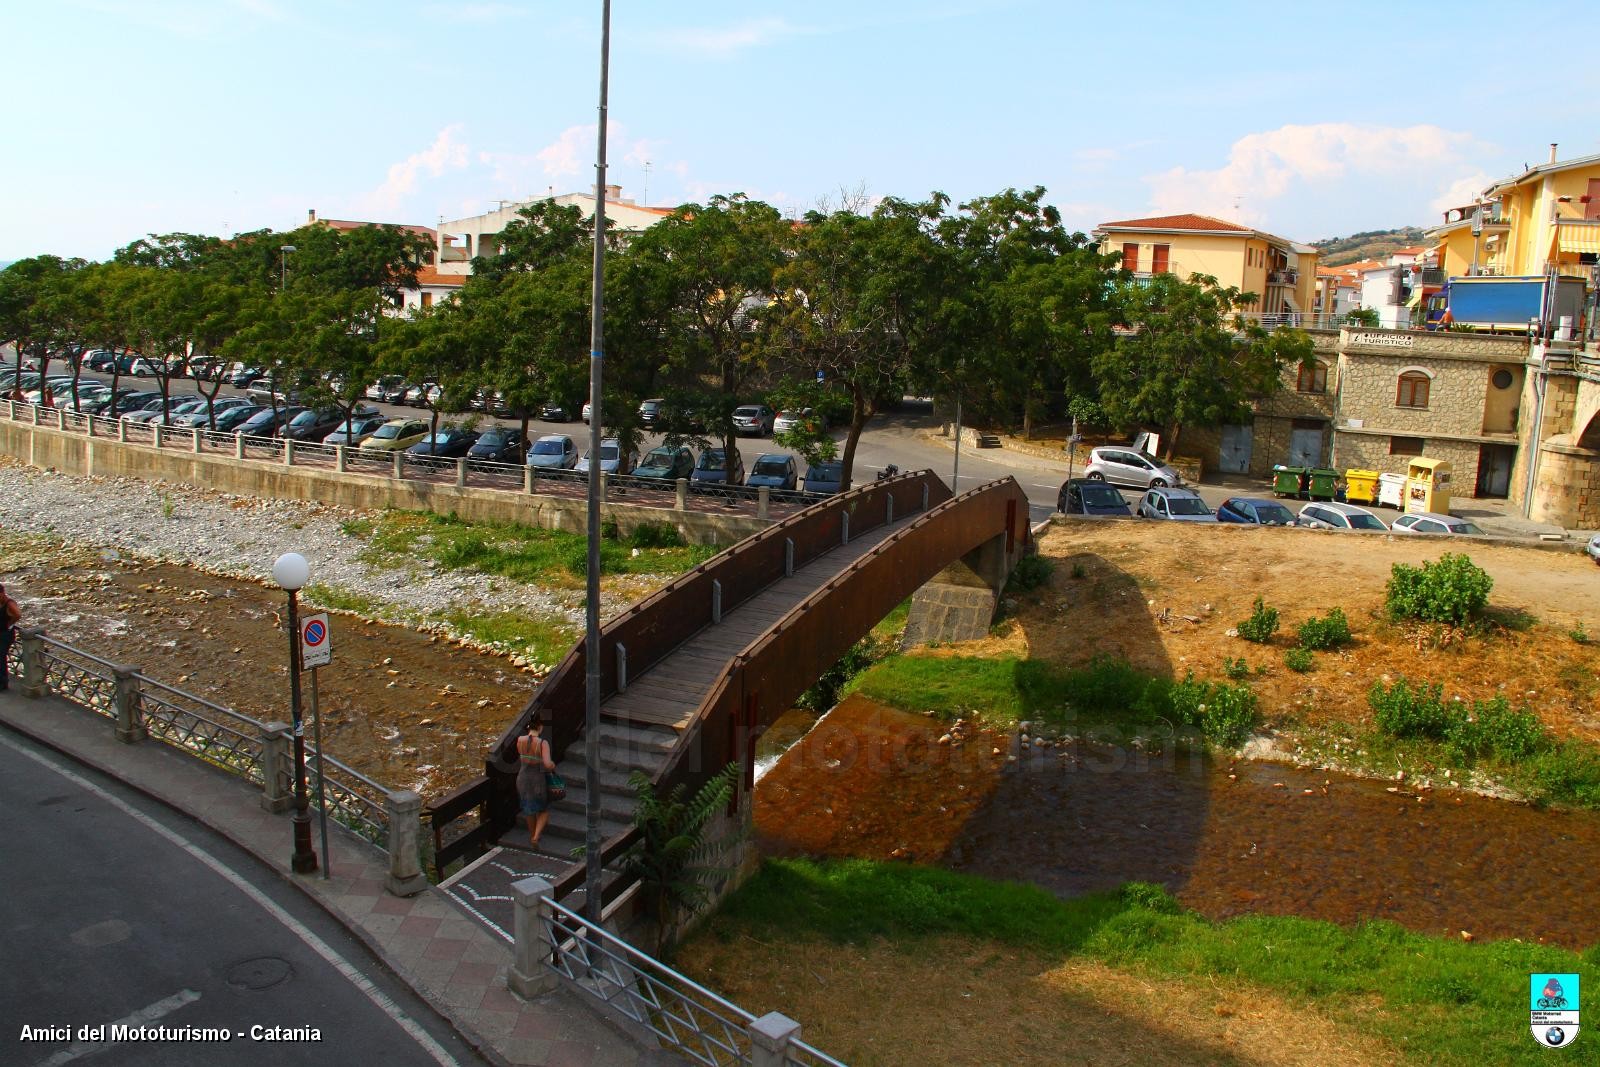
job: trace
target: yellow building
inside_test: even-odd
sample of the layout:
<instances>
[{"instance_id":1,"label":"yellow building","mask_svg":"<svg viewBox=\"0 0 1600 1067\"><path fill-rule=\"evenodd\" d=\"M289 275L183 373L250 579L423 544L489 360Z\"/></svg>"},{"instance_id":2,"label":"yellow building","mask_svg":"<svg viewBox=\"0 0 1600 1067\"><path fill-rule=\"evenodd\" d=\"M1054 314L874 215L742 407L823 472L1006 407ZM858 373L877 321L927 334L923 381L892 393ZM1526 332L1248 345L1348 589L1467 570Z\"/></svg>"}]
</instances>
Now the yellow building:
<instances>
[{"instance_id":1,"label":"yellow building","mask_svg":"<svg viewBox=\"0 0 1600 1067\"><path fill-rule=\"evenodd\" d=\"M1268 316L1309 316L1313 310L1316 291L1317 249L1227 221L1194 213L1106 222L1092 231L1106 253L1121 253L1123 266L1140 278L1169 272L1186 279L1194 275L1209 275L1225 286L1232 286L1258 297L1249 310Z\"/></svg>"},{"instance_id":2,"label":"yellow building","mask_svg":"<svg viewBox=\"0 0 1600 1067\"><path fill-rule=\"evenodd\" d=\"M1487 187L1478 203L1446 211L1445 223L1428 234L1438 242L1441 263L1448 277L1468 275L1541 276L1553 269L1561 275L1588 279L1600 258L1600 154L1559 162L1552 144L1549 161ZM1474 235L1474 212L1480 214Z\"/></svg>"}]
</instances>

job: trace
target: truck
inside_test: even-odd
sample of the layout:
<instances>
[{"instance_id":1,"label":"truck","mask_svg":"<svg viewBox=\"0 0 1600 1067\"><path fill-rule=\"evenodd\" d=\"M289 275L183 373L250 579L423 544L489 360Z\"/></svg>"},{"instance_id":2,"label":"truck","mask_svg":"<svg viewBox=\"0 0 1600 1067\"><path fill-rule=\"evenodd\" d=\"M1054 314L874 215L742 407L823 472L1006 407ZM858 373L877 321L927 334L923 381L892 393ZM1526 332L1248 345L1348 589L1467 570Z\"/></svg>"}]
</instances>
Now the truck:
<instances>
[{"instance_id":1,"label":"truck","mask_svg":"<svg viewBox=\"0 0 1600 1067\"><path fill-rule=\"evenodd\" d=\"M1542 276L1473 276L1451 278L1437 298L1430 300L1429 328L1439 328L1443 323L1443 314L1436 320L1434 311L1441 303L1452 323L1487 331L1527 332L1531 322L1543 323L1548 305L1555 337L1572 336L1581 319L1585 301L1585 282L1577 277L1556 277L1553 300L1548 300L1550 279Z\"/></svg>"}]
</instances>

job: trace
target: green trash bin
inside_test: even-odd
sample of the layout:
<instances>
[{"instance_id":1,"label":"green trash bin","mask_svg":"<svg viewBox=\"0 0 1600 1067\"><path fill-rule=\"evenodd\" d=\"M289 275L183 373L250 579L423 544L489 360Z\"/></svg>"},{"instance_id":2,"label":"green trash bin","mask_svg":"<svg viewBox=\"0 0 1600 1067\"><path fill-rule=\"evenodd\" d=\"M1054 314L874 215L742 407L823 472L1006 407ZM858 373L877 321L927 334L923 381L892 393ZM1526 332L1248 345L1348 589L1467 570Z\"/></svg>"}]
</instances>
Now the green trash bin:
<instances>
[{"instance_id":1,"label":"green trash bin","mask_svg":"<svg viewBox=\"0 0 1600 1067\"><path fill-rule=\"evenodd\" d=\"M1279 465L1274 467L1273 493L1278 496L1298 497L1301 491L1301 478L1306 472L1307 468L1301 467L1291 467Z\"/></svg>"},{"instance_id":2,"label":"green trash bin","mask_svg":"<svg viewBox=\"0 0 1600 1067\"><path fill-rule=\"evenodd\" d=\"M1337 494L1338 471L1331 469L1310 469L1309 474L1309 485L1308 496L1314 500L1334 500Z\"/></svg>"}]
</instances>

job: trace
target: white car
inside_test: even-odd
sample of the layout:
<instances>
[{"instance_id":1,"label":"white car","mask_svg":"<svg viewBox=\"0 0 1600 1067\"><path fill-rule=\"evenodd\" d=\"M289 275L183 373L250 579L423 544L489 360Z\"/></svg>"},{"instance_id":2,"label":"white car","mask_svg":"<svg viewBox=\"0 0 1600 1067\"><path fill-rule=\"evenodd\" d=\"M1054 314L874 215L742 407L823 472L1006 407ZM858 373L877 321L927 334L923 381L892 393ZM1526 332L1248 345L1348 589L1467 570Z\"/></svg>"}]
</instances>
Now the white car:
<instances>
[{"instance_id":1,"label":"white car","mask_svg":"<svg viewBox=\"0 0 1600 1067\"><path fill-rule=\"evenodd\" d=\"M1365 509L1349 504L1333 502L1313 502L1305 505L1299 514L1298 525L1304 527L1340 530L1384 531L1388 529L1382 521Z\"/></svg>"},{"instance_id":2,"label":"white car","mask_svg":"<svg viewBox=\"0 0 1600 1067\"><path fill-rule=\"evenodd\" d=\"M1595 534L1589 541L1585 549L1585 554L1600 564L1600 534Z\"/></svg>"},{"instance_id":3,"label":"white car","mask_svg":"<svg viewBox=\"0 0 1600 1067\"><path fill-rule=\"evenodd\" d=\"M1086 478L1145 489L1183 486L1182 478L1178 471L1154 457L1131 448L1111 446L1092 449L1085 471Z\"/></svg>"},{"instance_id":4,"label":"white car","mask_svg":"<svg viewBox=\"0 0 1600 1067\"><path fill-rule=\"evenodd\" d=\"M1479 536L1484 534L1483 530L1467 520L1445 514L1425 512L1403 514L1393 520L1390 526L1392 532L1399 534L1449 534Z\"/></svg>"},{"instance_id":5,"label":"white car","mask_svg":"<svg viewBox=\"0 0 1600 1067\"><path fill-rule=\"evenodd\" d=\"M577 449L572 437L565 435L546 435L537 439L527 453L526 460L528 466L544 468L571 469L576 466L578 457Z\"/></svg>"},{"instance_id":6,"label":"white car","mask_svg":"<svg viewBox=\"0 0 1600 1067\"><path fill-rule=\"evenodd\" d=\"M628 474L633 468L635 459L634 455L624 455L617 440L613 439L602 440L600 451L600 464L603 474ZM590 466L590 454L585 454L578 462L575 469L579 473L588 473Z\"/></svg>"},{"instance_id":7,"label":"white car","mask_svg":"<svg viewBox=\"0 0 1600 1067\"><path fill-rule=\"evenodd\" d=\"M819 430L827 430L827 420L813 409L808 407L800 409L789 409L778 412L772 424L772 433L777 434L790 432L803 426L809 426Z\"/></svg>"}]
</instances>

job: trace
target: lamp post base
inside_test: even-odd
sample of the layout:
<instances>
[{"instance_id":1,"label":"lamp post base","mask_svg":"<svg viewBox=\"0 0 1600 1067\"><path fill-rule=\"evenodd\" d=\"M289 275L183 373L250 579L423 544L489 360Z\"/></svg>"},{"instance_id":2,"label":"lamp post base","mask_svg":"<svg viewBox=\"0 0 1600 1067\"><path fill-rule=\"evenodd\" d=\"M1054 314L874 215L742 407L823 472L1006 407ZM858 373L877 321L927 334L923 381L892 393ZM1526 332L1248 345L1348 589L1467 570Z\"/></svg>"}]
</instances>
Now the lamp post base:
<instances>
[{"instance_id":1,"label":"lamp post base","mask_svg":"<svg viewBox=\"0 0 1600 1067\"><path fill-rule=\"evenodd\" d=\"M293 821L294 851L291 862L291 868L294 873L301 874L315 873L318 868L318 858L311 844L311 825L308 811L296 811Z\"/></svg>"}]
</instances>

